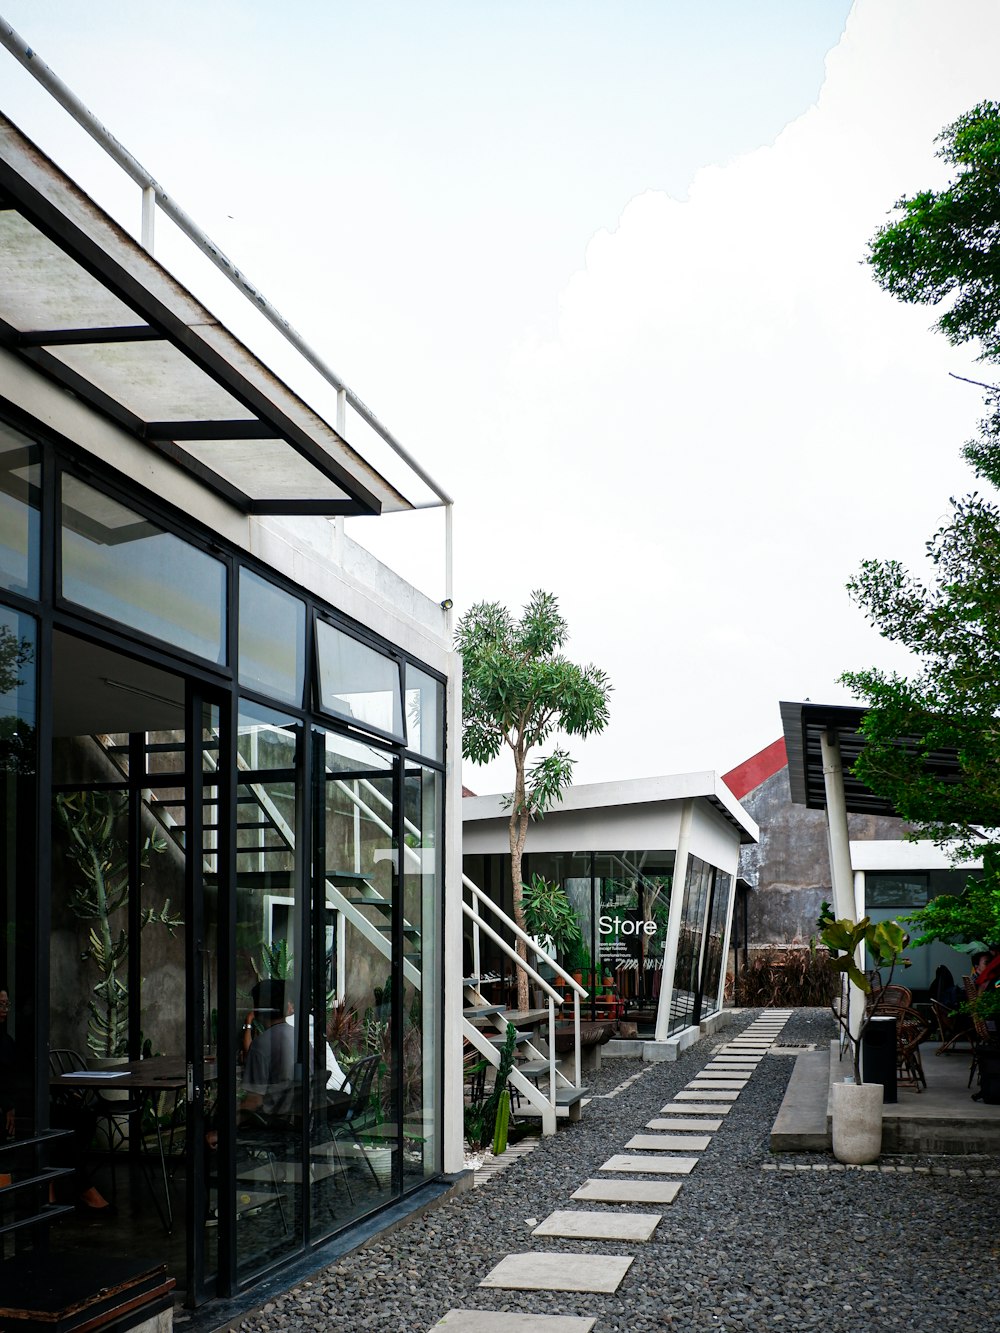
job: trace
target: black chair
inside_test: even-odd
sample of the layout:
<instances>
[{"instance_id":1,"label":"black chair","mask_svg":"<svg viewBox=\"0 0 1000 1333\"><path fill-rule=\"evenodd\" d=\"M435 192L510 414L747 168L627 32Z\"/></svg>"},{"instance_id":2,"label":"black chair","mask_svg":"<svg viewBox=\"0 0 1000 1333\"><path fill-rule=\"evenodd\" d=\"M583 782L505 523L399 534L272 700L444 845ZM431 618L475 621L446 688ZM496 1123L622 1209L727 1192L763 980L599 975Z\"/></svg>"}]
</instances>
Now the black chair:
<instances>
[{"instance_id":1,"label":"black chair","mask_svg":"<svg viewBox=\"0 0 1000 1333\"><path fill-rule=\"evenodd\" d=\"M358 1133L376 1122L376 1113L371 1100L371 1089L382 1059L377 1053L359 1060L345 1070L345 1086L349 1085L350 1091L346 1093L336 1092L327 1094L327 1125L330 1139L340 1163L346 1167L347 1163L340 1149L340 1142L350 1139L356 1151L362 1158L378 1188L383 1187ZM354 1200L346 1170L345 1182L350 1198Z\"/></svg>"},{"instance_id":2,"label":"black chair","mask_svg":"<svg viewBox=\"0 0 1000 1333\"><path fill-rule=\"evenodd\" d=\"M123 1125L137 1108L137 1104L126 1096L117 1101L106 1097L97 1088L61 1087L55 1084L52 1089L51 1099L55 1113L53 1120L61 1123L59 1127L71 1129L78 1135L89 1138L96 1126L103 1123L109 1156L113 1200L117 1197L115 1162L118 1148L127 1144L127 1130ZM90 1072L86 1059L77 1051L66 1048L53 1048L49 1054L50 1075L54 1080L63 1075Z\"/></svg>"}]
</instances>

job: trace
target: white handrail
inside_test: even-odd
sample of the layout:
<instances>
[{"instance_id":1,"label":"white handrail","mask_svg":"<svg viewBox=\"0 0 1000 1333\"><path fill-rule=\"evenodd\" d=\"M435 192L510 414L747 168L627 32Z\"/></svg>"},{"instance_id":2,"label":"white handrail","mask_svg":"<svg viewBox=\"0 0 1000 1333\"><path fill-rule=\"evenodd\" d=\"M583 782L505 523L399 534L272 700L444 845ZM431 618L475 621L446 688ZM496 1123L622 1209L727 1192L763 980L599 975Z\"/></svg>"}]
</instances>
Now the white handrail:
<instances>
[{"instance_id":1,"label":"white handrail","mask_svg":"<svg viewBox=\"0 0 1000 1333\"><path fill-rule=\"evenodd\" d=\"M503 915L507 921L513 934L524 942L539 958L543 958L563 980L565 986L572 987L579 996L584 999L588 998L588 991L581 985L555 961L551 959L537 944L534 939L511 920L501 913L491 898L476 886L464 873L462 879L463 885L471 891L479 901L486 903L494 913Z\"/></svg>"}]
</instances>

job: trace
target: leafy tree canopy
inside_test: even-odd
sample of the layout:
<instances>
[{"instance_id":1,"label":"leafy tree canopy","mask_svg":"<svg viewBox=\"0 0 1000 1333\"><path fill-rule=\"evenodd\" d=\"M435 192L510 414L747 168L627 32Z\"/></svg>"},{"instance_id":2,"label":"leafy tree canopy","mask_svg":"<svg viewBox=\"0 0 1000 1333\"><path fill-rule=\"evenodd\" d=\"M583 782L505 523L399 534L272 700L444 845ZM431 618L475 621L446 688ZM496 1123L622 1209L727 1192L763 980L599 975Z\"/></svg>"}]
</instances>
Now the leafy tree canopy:
<instances>
[{"instance_id":1,"label":"leafy tree canopy","mask_svg":"<svg viewBox=\"0 0 1000 1333\"><path fill-rule=\"evenodd\" d=\"M994 360L1000 353L1000 234L998 230L998 194L1000 190L1000 103L982 102L944 129L938 139L938 155L957 170L953 181L942 191L925 190L895 203L901 215L879 230L870 245L869 261L882 288L908 303L935 304L954 296L952 305L940 318L937 325L956 346L976 338L981 342L984 356Z\"/></svg>"},{"instance_id":2,"label":"leafy tree canopy","mask_svg":"<svg viewBox=\"0 0 1000 1333\"><path fill-rule=\"evenodd\" d=\"M863 727L867 743L854 771L875 791L891 800L898 812L916 828L913 835L956 844L959 857L984 857L983 880L958 900L939 899L909 918L923 933L918 942L982 938L991 922L1000 923L1000 509L993 494L974 493L952 501L950 517L927 542L928 577L920 579L895 560L867 560L847 587L881 635L910 649L919 665L911 675L874 669L846 673L843 679L869 707ZM1000 103L983 102L948 126L939 137L939 155L958 170L948 188L898 200L899 215L875 235L868 257L879 285L903 301L934 305L949 300L937 325L955 345L978 339L984 362L1000 362ZM981 480L1000 488L1000 388L984 383L988 410L979 439L967 443L963 453ZM940 768L941 757L952 760L950 774Z\"/></svg>"},{"instance_id":3,"label":"leafy tree canopy","mask_svg":"<svg viewBox=\"0 0 1000 1333\"><path fill-rule=\"evenodd\" d=\"M510 798L509 834L512 896L515 923L524 930L522 858L530 818L541 817L562 794L572 778L573 760L566 750L558 746L528 766L530 752L559 733L584 737L602 731L608 720L611 685L605 673L594 665L574 665L562 652L569 630L553 593L534 591L518 620L499 603L482 602L472 606L456 627L455 642L463 658L463 756L477 764L491 762L507 747L513 756L514 782ZM527 1008L527 977L518 969L518 1005ZM527 958L523 941L516 941L520 958Z\"/></svg>"}]
</instances>

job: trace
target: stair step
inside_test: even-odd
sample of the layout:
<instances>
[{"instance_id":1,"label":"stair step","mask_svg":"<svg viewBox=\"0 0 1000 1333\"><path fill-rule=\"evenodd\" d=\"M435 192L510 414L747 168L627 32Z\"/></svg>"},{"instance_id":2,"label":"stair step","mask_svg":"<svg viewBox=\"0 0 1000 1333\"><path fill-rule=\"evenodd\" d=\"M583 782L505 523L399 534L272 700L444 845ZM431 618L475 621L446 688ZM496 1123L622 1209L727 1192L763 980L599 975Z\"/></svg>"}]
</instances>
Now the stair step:
<instances>
[{"instance_id":1,"label":"stair step","mask_svg":"<svg viewBox=\"0 0 1000 1333\"><path fill-rule=\"evenodd\" d=\"M557 1117L570 1115L590 1090L585 1086L580 1088L563 1086L557 1089L555 1103L555 1109ZM542 1112L523 1099L517 1113L519 1118L540 1116Z\"/></svg>"},{"instance_id":2,"label":"stair step","mask_svg":"<svg viewBox=\"0 0 1000 1333\"><path fill-rule=\"evenodd\" d=\"M480 1007L469 1007L463 1009L463 1015L469 1019L491 1017L505 1012L504 1006L491 1005Z\"/></svg>"},{"instance_id":3,"label":"stair step","mask_svg":"<svg viewBox=\"0 0 1000 1333\"><path fill-rule=\"evenodd\" d=\"M502 1048L506 1042L506 1035L487 1035L487 1039L490 1043ZM529 1041L530 1034L522 1032L516 1032L515 1046Z\"/></svg>"},{"instance_id":4,"label":"stair step","mask_svg":"<svg viewBox=\"0 0 1000 1333\"><path fill-rule=\"evenodd\" d=\"M515 1069L520 1073L526 1077L533 1080L543 1074L547 1076L550 1070L550 1063L546 1060L538 1060L536 1061L526 1061L523 1063L515 1065Z\"/></svg>"}]
</instances>

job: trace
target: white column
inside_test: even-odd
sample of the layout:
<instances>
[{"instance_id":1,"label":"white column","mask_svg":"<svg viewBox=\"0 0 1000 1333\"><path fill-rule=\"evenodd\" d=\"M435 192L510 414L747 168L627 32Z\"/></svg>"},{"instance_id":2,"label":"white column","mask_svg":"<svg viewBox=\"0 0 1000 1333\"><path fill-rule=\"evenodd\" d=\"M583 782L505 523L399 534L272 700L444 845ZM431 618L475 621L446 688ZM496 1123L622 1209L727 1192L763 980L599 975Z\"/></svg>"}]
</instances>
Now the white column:
<instances>
[{"instance_id":1,"label":"white column","mask_svg":"<svg viewBox=\"0 0 1000 1333\"><path fill-rule=\"evenodd\" d=\"M682 806L675 859L666 939L664 943L663 964L654 1040L661 1042L667 1041L670 1022L671 998L674 984L676 957L682 918L688 854L693 817L694 801L688 798Z\"/></svg>"},{"instance_id":2,"label":"white column","mask_svg":"<svg viewBox=\"0 0 1000 1333\"><path fill-rule=\"evenodd\" d=\"M854 878L851 862L842 761L837 733L832 727L823 731L820 736L826 799L827 825L834 913L837 918L857 919ZM863 996L852 984L849 988L850 1006L850 1027L853 1035L858 1033L863 1015ZM864 967L864 956L855 959L860 969Z\"/></svg>"},{"instance_id":3,"label":"white column","mask_svg":"<svg viewBox=\"0 0 1000 1333\"><path fill-rule=\"evenodd\" d=\"M455 652L452 657L447 688L447 732L445 834L444 933L443 947L444 987L443 1036L444 1044L443 1166L446 1173L462 1171L464 1126L462 1053L463 965L462 856L461 656Z\"/></svg>"}]
</instances>

